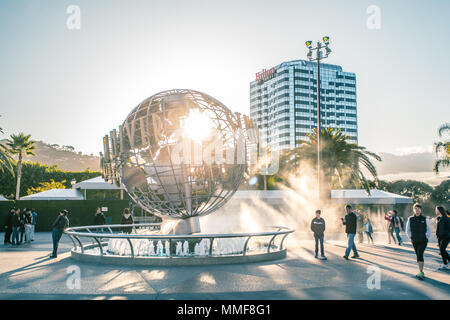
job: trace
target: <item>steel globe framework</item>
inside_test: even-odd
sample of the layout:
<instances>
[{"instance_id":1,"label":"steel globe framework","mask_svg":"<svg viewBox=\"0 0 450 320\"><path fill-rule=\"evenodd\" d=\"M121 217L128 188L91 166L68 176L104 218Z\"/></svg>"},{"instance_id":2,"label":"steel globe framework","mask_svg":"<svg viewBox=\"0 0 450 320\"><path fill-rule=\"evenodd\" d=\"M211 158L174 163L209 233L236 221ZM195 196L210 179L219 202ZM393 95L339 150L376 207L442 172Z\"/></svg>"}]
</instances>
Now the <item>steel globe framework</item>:
<instances>
[{"instance_id":1,"label":"steel globe framework","mask_svg":"<svg viewBox=\"0 0 450 320\"><path fill-rule=\"evenodd\" d=\"M156 94L145 100L132 110L118 130L113 130L103 138L104 152L101 156L101 164L105 180L124 186L133 201L145 210L164 218L173 218L177 221L170 232L163 231L162 223L100 226L104 231L99 233L99 226L70 227L64 231L73 240L72 258L82 261L114 264L160 266L243 263L274 260L286 257L286 250L283 246L284 240L294 229L278 226L268 227L269 231L245 233L230 233L206 234L200 233L199 216L209 214L225 204L237 189L249 164L254 164L258 142L258 131L249 118L239 113L233 113L220 102L208 95L194 90L170 90ZM123 233L123 227L133 228L133 233ZM89 243L82 243L87 238Z\"/></svg>"},{"instance_id":2,"label":"steel globe framework","mask_svg":"<svg viewBox=\"0 0 450 320\"><path fill-rule=\"evenodd\" d=\"M225 204L237 189L243 177L247 162L246 152L249 140L249 131L255 129L248 117L232 112L223 104L209 95L193 90L178 89L160 92L146 99L133 109L118 130L111 131L109 136L103 137L104 153L102 160L102 167L105 179L123 185L134 202L147 211L162 217L185 219L209 214Z\"/></svg>"}]
</instances>

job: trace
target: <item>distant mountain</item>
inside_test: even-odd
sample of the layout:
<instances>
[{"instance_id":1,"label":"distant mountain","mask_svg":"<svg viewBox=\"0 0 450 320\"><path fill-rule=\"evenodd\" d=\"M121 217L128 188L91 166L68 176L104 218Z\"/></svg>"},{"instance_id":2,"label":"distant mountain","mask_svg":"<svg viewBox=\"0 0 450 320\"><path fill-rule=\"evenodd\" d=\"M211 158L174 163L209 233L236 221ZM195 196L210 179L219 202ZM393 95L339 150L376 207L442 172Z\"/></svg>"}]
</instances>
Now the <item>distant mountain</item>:
<instances>
[{"instance_id":1,"label":"distant mountain","mask_svg":"<svg viewBox=\"0 0 450 320\"><path fill-rule=\"evenodd\" d=\"M380 152L379 154L383 160L380 162L374 161L377 168L378 174L382 175L389 174L393 174L405 172L425 172L427 171L432 172L435 160L435 155L432 153L416 153L404 155L395 155L393 154Z\"/></svg>"},{"instance_id":2,"label":"distant mountain","mask_svg":"<svg viewBox=\"0 0 450 320\"><path fill-rule=\"evenodd\" d=\"M25 156L23 161L39 162L50 166L57 165L59 169L71 171L83 171L88 169L94 171L100 171L99 157L92 155L84 155L79 152L75 152L73 147L69 146L60 146L55 144L51 145L41 141L36 141L34 144L36 148L34 152L37 156ZM5 144L6 140L1 140L0 143Z\"/></svg>"},{"instance_id":3,"label":"distant mountain","mask_svg":"<svg viewBox=\"0 0 450 320\"><path fill-rule=\"evenodd\" d=\"M382 158L382 162L374 161L380 179L389 181L404 180L415 180L424 182L434 186L440 184L441 182L450 178L450 170L442 170L438 176L433 170L434 163L436 159L434 153L416 153L404 155L395 155L393 154L380 152L379 154Z\"/></svg>"}]
</instances>

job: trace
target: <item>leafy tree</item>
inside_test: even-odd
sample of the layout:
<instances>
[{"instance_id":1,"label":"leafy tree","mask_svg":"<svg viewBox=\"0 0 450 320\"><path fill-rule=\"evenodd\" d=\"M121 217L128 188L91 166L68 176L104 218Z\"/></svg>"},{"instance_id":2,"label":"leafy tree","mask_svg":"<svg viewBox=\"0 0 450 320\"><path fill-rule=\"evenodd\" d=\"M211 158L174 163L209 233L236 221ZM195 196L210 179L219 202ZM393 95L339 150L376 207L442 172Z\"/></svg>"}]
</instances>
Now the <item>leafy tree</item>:
<instances>
[{"instance_id":1,"label":"leafy tree","mask_svg":"<svg viewBox=\"0 0 450 320\"><path fill-rule=\"evenodd\" d=\"M371 160L381 161L381 158L376 154L369 151L364 147L348 142L349 137L343 134L340 129L328 128L321 130L321 166L322 180L326 181L327 194L332 188L354 187L359 188L363 187L369 193L370 185L363 172L363 168L367 169L377 182L377 171ZM307 140L299 141L299 146L292 150L287 151L280 159L280 169L288 173L296 170L299 166L301 162L308 162L313 168L317 168L317 129L313 129L313 133L307 135Z\"/></svg>"},{"instance_id":2,"label":"leafy tree","mask_svg":"<svg viewBox=\"0 0 450 320\"><path fill-rule=\"evenodd\" d=\"M430 198L434 205L443 205L448 211L450 208L450 179L446 179L448 180L442 181L439 185L435 187L430 196Z\"/></svg>"},{"instance_id":3,"label":"leafy tree","mask_svg":"<svg viewBox=\"0 0 450 320\"><path fill-rule=\"evenodd\" d=\"M33 151L35 148L34 141L30 140L31 135L25 135L24 133L20 133L17 135L11 135L11 139L7 139L7 144L9 152L14 155L18 155L17 170L17 178L15 198L16 200L20 200L20 187L22 172L22 163L24 155L35 155Z\"/></svg>"},{"instance_id":4,"label":"leafy tree","mask_svg":"<svg viewBox=\"0 0 450 320\"><path fill-rule=\"evenodd\" d=\"M438 174L441 167L448 167L450 164L450 140L445 140L447 141L440 141L435 143L434 146L435 152L437 157L441 156L442 154L442 158L438 159L435 163L434 167L434 171ZM450 133L450 123L446 123L441 126L438 131L439 137L443 137L444 133Z\"/></svg>"},{"instance_id":5,"label":"leafy tree","mask_svg":"<svg viewBox=\"0 0 450 320\"><path fill-rule=\"evenodd\" d=\"M394 182L390 186L390 190L388 191L398 194L412 198L414 202L425 203L429 200L431 195L433 191L433 187L426 183L418 181L412 180L399 180Z\"/></svg>"},{"instance_id":6,"label":"leafy tree","mask_svg":"<svg viewBox=\"0 0 450 320\"><path fill-rule=\"evenodd\" d=\"M390 192L391 187L392 183L388 181L382 180L375 181L373 180L369 180L368 183L370 187L370 189L376 189Z\"/></svg>"},{"instance_id":7,"label":"leafy tree","mask_svg":"<svg viewBox=\"0 0 450 320\"><path fill-rule=\"evenodd\" d=\"M42 192L45 191L55 189L66 189L66 186L63 184L67 181L65 180L64 180L60 182L56 182L52 179L51 178L50 182L41 182L39 187L32 187L27 190L27 195L29 195Z\"/></svg>"},{"instance_id":8,"label":"leafy tree","mask_svg":"<svg viewBox=\"0 0 450 320\"><path fill-rule=\"evenodd\" d=\"M61 147L64 149L62 150L73 152L75 149L73 146L65 145Z\"/></svg>"}]
</instances>

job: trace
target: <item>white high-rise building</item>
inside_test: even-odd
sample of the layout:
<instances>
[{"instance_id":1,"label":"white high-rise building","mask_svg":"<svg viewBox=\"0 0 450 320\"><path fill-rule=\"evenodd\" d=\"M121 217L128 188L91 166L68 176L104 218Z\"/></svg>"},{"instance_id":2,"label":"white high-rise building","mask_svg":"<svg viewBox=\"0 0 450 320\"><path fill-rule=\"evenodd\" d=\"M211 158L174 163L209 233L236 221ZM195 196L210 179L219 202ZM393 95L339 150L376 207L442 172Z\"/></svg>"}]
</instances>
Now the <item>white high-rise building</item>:
<instances>
[{"instance_id":1,"label":"white high-rise building","mask_svg":"<svg viewBox=\"0 0 450 320\"><path fill-rule=\"evenodd\" d=\"M317 63L303 60L293 60L295 61L284 62L268 70L264 70L256 74L256 79L250 83L250 117L258 127L262 146L270 146L272 150L292 149L298 145L298 141L305 138L306 134L312 132L313 128L317 128ZM321 63L320 68L321 93L320 97L321 109L321 128L340 128L343 133L350 137L349 142L358 143L357 118L356 85L356 77L354 73L344 72L341 66Z\"/></svg>"}]
</instances>

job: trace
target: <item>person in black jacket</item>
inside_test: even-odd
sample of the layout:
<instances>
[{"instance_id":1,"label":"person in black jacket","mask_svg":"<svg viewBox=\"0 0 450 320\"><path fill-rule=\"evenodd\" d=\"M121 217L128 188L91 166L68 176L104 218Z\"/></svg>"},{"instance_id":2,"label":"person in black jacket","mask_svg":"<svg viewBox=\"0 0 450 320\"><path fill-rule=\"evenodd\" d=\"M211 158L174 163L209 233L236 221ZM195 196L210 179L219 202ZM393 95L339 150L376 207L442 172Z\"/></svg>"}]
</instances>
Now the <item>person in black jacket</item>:
<instances>
[{"instance_id":1,"label":"person in black jacket","mask_svg":"<svg viewBox=\"0 0 450 320\"><path fill-rule=\"evenodd\" d=\"M26 207L20 215L19 213L20 219L20 225L19 229L20 233L20 242L19 242L21 245L24 239L25 231L26 209L27 211Z\"/></svg>"},{"instance_id":2,"label":"person in black jacket","mask_svg":"<svg viewBox=\"0 0 450 320\"><path fill-rule=\"evenodd\" d=\"M321 210L316 210L315 215L316 213L316 217L312 220L311 225L311 230L313 231L315 240L315 258L318 258L318 251L319 241L320 243L321 256L320 259L325 260L327 259L324 254L324 242L325 221L321 216Z\"/></svg>"},{"instance_id":3,"label":"person in black jacket","mask_svg":"<svg viewBox=\"0 0 450 320\"><path fill-rule=\"evenodd\" d=\"M56 258L57 256L57 251L59 242L65 228L69 227L69 221L67 217L67 215L68 211L64 209L60 211L59 215L55 221L52 226L53 228L52 233L53 247L53 251L50 257L51 258Z\"/></svg>"},{"instance_id":4,"label":"person in black jacket","mask_svg":"<svg viewBox=\"0 0 450 320\"><path fill-rule=\"evenodd\" d=\"M431 232L429 221L422 213L422 206L417 203L413 205L414 215L409 217L407 222L406 231L408 236L411 240L414 249L416 254L419 272L416 276L419 280L424 280L424 274L423 270L424 266L424 252L427 246L428 242Z\"/></svg>"},{"instance_id":5,"label":"person in black jacket","mask_svg":"<svg viewBox=\"0 0 450 320\"><path fill-rule=\"evenodd\" d=\"M12 217L12 245L19 245L19 235L21 222L20 215L20 209L18 208L16 208Z\"/></svg>"},{"instance_id":6,"label":"person in black jacket","mask_svg":"<svg viewBox=\"0 0 450 320\"><path fill-rule=\"evenodd\" d=\"M96 210L96 212L94 216L94 225L104 225L106 224L106 220L105 217L102 212L100 207L97 207ZM97 232L101 232L104 230L101 228L99 228L94 230Z\"/></svg>"},{"instance_id":7,"label":"person in black jacket","mask_svg":"<svg viewBox=\"0 0 450 320\"><path fill-rule=\"evenodd\" d=\"M123 212L122 217L120 223L124 225L131 225L134 223L133 218L129 209L130 208L125 208ZM132 226L128 226L126 227L122 227L122 232L129 234L132 233Z\"/></svg>"},{"instance_id":8,"label":"person in black jacket","mask_svg":"<svg viewBox=\"0 0 450 320\"><path fill-rule=\"evenodd\" d=\"M434 209L437 216L437 223L436 234L438 241L441 257L443 261L443 265L438 269L442 270L446 270L450 269L448 262L450 262L450 258L448 253L446 250L450 240L450 219L447 215L446 209L442 206L438 206Z\"/></svg>"},{"instance_id":9,"label":"person in black jacket","mask_svg":"<svg viewBox=\"0 0 450 320\"><path fill-rule=\"evenodd\" d=\"M4 244L11 244L12 225L12 222L13 216L15 213L15 208L11 208L9 212L7 214L5 221L5 231Z\"/></svg>"},{"instance_id":10,"label":"person in black jacket","mask_svg":"<svg viewBox=\"0 0 450 320\"><path fill-rule=\"evenodd\" d=\"M353 250L354 254L351 258L359 258L359 257L356 246L354 242L355 234L356 236L357 222L357 218L356 214L352 211L352 209L351 205L346 205L345 209L347 214L346 214L345 218L341 218L342 222L346 227L346 231L348 239L348 246L345 252L344 259L348 260L348 256L349 256L351 250Z\"/></svg>"}]
</instances>

